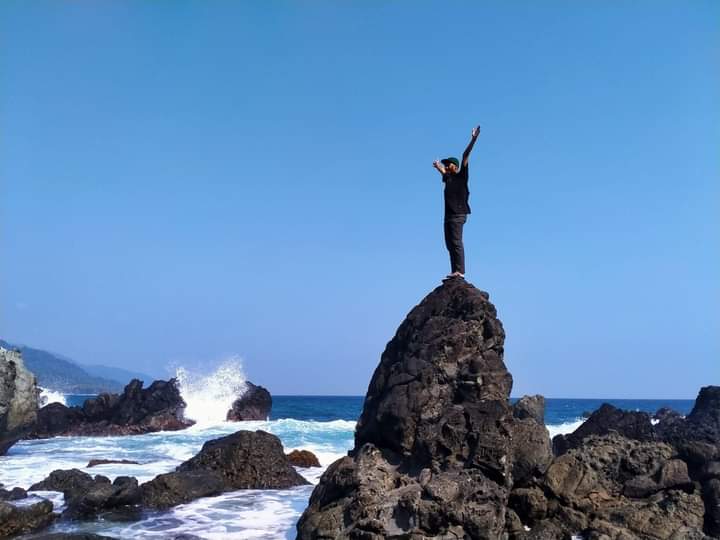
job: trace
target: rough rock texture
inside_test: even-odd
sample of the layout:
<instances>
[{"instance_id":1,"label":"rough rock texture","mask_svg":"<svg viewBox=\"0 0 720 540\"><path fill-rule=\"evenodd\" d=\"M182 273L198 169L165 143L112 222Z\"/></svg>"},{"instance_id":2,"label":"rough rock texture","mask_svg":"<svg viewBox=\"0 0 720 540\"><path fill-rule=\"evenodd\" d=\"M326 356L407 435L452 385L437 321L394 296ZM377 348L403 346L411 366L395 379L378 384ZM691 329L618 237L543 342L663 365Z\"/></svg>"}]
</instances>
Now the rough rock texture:
<instances>
[{"instance_id":1,"label":"rough rock texture","mask_svg":"<svg viewBox=\"0 0 720 540\"><path fill-rule=\"evenodd\" d=\"M20 487L16 487L10 490L0 489L0 501L9 501L25 499L27 496L27 491Z\"/></svg>"},{"instance_id":2,"label":"rough rock texture","mask_svg":"<svg viewBox=\"0 0 720 540\"><path fill-rule=\"evenodd\" d=\"M566 435L558 435L553 438L553 449L556 456L564 453L570 449L578 447L587 436L594 435L606 434L614 431L623 436L637 440L647 441L656 440L655 431L651 423L651 417L647 412L625 411L606 403L592 413L586 421L573 433Z\"/></svg>"},{"instance_id":3,"label":"rough rock texture","mask_svg":"<svg viewBox=\"0 0 720 540\"><path fill-rule=\"evenodd\" d=\"M540 396L524 397L511 407L508 400L512 380L503 363L503 329L486 294L461 280L452 280L437 288L412 310L386 348L369 386L351 453L329 466L311 495L309 505L297 525L298 539L408 539L569 540L574 536L590 540L703 540L720 537L720 456L717 437L720 432L720 388L703 387L692 413L685 419L668 411L660 411L654 426L648 414L627 412L606 405L595 411L575 433L557 440L559 455L553 458L548 433L543 423L544 399Z\"/></svg>"},{"instance_id":4,"label":"rough rock texture","mask_svg":"<svg viewBox=\"0 0 720 540\"><path fill-rule=\"evenodd\" d=\"M316 455L308 450L294 450L287 454L288 461L294 466L303 468L314 467L320 467L321 465Z\"/></svg>"},{"instance_id":5,"label":"rough rock texture","mask_svg":"<svg viewBox=\"0 0 720 540\"><path fill-rule=\"evenodd\" d=\"M226 419L230 421L261 420L263 421L268 419L272 405L272 399L268 390L261 386L258 386L248 381L246 383L246 390L243 395L233 402L230 410L228 410Z\"/></svg>"},{"instance_id":6,"label":"rough rock texture","mask_svg":"<svg viewBox=\"0 0 720 540\"><path fill-rule=\"evenodd\" d=\"M111 512L116 516L120 514L135 514L139 508L140 498L140 491L137 480L133 477L119 476L112 483L107 477L100 475L92 476L77 469L70 470L55 470L46 479L31 486L30 491L44 490L59 491L63 493L65 498L66 508L63 512L64 517L80 519L89 519Z\"/></svg>"},{"instance_id":7,"label":"rough rock texture","mask_svg":"<svg viewBox=\"0 0 720 540\"><path fill-rule=\"evenodd\" d=\"M185 404L174 379L167 381L156 380L145 390L141 381L134 379L125 388L122 394L101 394L94 398L86 400L82 406L68 407L58 403L49 404L38 411L37 422L28 438L44 438L61 435L68 436L126 435L158 431L183 429L194 423L183 418Z\"/></svg>"},{"instance_id":8,"label":"rough rock texture","mask_svg":"<svg viewBox=\"0 0 720 540\"><path fill-rule=\"evenodd\" d=\"M503 362L504 331L488 295L462 280L449 280L432 292L412 310L386 348L371 381L357 428L352 452L329 467L311 496L310 504L298 523L298 539L329 538L457 538L498 539L506 528L506 506L513 479L513 452L522 445L514 443L516 428L521 438L530 424L546 429L531 416L517 420L508 400L513 380ZM542 469L549 460L549 439L541 443L545 450L532 448L533 440L523 439L531 464L524 468L524 475L535 469L533 454L544 454L536 467Z\"/></svg>"},{"instance_id":9,"label":"rough rock texture","mask_svg":"<svg viewBox=\"0 0 720 540\"><path fill-rule=\"evenodd\" d=\"M0 538L5 538L23 533L29 533L47 527L52 523L56 516L53 512L53 504L47 500L40 500L37 502L29 505L17 506L7 502L0 502Z\"/></svg>"},{"instance_id":10,"label":"rough rock texture","mask_svg":"<svg viewBox=\"0 0 720 540\"><path fill-rule=\"evenodd\" d=\"M94 466L109 464L140 464L139 462L131 460L121 459L91 459L88 463L87 468L96 467Z\"/></svg>"},{"instance_id":11,"label":"rough rock texture","mask_svg":"<svg viewBox=\"0 0 720 540\"><path fill-rule=\"evenodd\" d=\"M624 494L631 497L656 497L656 485L676 476L683 479L686 492L692 492L691 484L704 503L702 531L714 537L720 537L720 416L720 387L709 386L701 389L691 412L686 418L668 409L661 409L653 417L657 422L654 426L646 413L623 411L606 404L596 411L572 434L554 437L553 444L556 453L562 454L572 449L583 449L587 452L592 445L586 449L587 442L595 437L614 433L635 441L656 441L656 447L664 446L672 449L673 457L662 469L662 478L644 478L634 479L626 484Z\"/></svg>"},{"instance_id":12,"label":"rough rock texture","mask_svg":"<svg viewBox=\"0 0 720 540\"><path fill-rule=\"evenodd\" d=\"M274 435L259 430L254 432L250 431L240 431L224 437L206 442L199 453L189 460L178 466L175 472L161 475L141 486L143 503L147 507L164 508L189 501L199 497L217 494L226 491L241 489L282 489L309 483L292 466L285 455L280 440Z\"/></svg>"},{"instance_id":13,"label":"rough rock texture","mask_svg":"<svg viewBox=\"0 0 720 540\"><path fill-rule=\"evenodd\" d=\"M37 387L35 376L29 371L25 367L20 353L0 347L0 455L4 455L13 444L28 433L37 418L39 391Z\"/></svg>"}]
</instances>

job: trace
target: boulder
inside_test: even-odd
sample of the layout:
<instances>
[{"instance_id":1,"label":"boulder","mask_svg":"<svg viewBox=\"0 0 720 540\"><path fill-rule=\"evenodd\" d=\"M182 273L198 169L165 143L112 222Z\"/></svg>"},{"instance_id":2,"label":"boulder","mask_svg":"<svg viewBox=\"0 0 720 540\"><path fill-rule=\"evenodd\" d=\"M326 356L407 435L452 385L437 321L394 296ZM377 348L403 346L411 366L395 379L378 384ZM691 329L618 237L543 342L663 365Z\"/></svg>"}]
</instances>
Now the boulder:
<instances>
[{"instance_id":1,"label":"boulder","mask_svg":"<svg viewBox=\"0 0 720 540\"><path fill-rule=\"evenodd\" d=\"M206 442L199 453L177 467L176 471L159 476L141 486L143 506L156 508L165 508L206 496L239 489L281 489L309 484L292 466L285 455L280 440L272 434L259 430L254 432L250 431L240 431L224 437Z\"/></svg>"},{"instance_id":2,"label":"boulder","mask_svg":"<svg viewBox=\"0 0 720 540\"><path fill-rule=\"evenodd\" d=\"M0 501L10 501L19 500L27 498L27 493L24 489L19 487L15 487L14 489L8 490L0 488Z\"/></svg>"},{"instance_id":3,"label":"boulder","mask_svg":"<svg viewBox=\"0 0 720 540\"><path fill-rule=\"evenodd\" d=\"M258 420L263 421L269 418L272 405L272 399L268 390L261 386L257 386L249 381L245 383L246 389L242 395L233 402L230 410L228 410L226 418L229 421L235 421Z\"/></svg>"},{"instance_id":4,"label":"boulder","mask_svg":"<svg viewBox=\"0 0 720 540\"><path fill-rule=\"evenodd\" d=\"M28 433L36 421L38 409L39 390L37 386L35 376L26 369L19 351L11 350L0 347L0 455L4 455L11 446Z\"/></svg>"},{"instance_id":5,"label":"boulder","mask_svg":"<svg viewBox=\"0 0 720 540\"><path fill-rule=\"evenodd\" d=\"M512 454L513 458L511 471L514 485L518 486L525 485L542 476L552 460L553 456L549 433L544 423L544 415L545 401L543 396L525 396L513 405L513 412L514 420L511 426Z\"/></svg>"},{"instance_id":6,"label":"boulder","mask_svg":"<svg viewBox=\"0 0 720 540\"><path fill-rule=\"evenodd\" d=\"M61 435L66 436L114 436L140 434L149 432L179 430L191 426L193 422L184 418L185 403L180 394L175 378L168 381L156 380L146 389L141 381L134 379L125 388L121 395L104 393L85 401L82 406L68 407L59 403L51 403L40 409L37 416L37 423L27 438L44 438Z\"/></svg>"},{"instance_id":7,"label":"boulder","mask_svg":"<svg viewBox=\"0 0 720 540\"><path fill-rule=\"evenodd\" d=\"M286 455L290 463L294 466L303 468L316 467L321 467L320 463L316 455L307 450L299 450L295 449Z\"/></svg>"},{"instance_id":8,"label":"boulder","mask_svg":"<svg viewBox=\"0 0 720 540\"><path fill-rule=\"evenodd\" d=\"M53 522L56 516L53 512L53 504L47 500L41 500L37 502L29 505L17 506L8 502L0 502L0 538L5 538L19 534L28 533L47 527Z\"/></svg>"},{"instance_id":9,"label":"boulder","mask_svg":"<svg viewBox=\"0 0 720 540\"><path fill-rule=\"evenodd\" d=\"M508 399L513 380L503 361L505 331L487 294L462 280L449 280L432 292L410 312L386 347L370 382L350 454L329 466L314 489L308 506L297 525L298 539L343 538L381 539L386 538L453 538L497 539L503 536L507 523L506 507L513 480L513 453L520 445L513 444L513 429L518 420L538 425L534 417L516 420ZM544 446L549 450L549 437Z\"/></svg>"},{"instance_id":10,"label":"boulder","mask_svg":"<svg viewBox=\"0 0 720 540\"><path fill-rule=\"evenodd\" d=\"M109 513L118 514L133 514L137 512L141 498L141 494L137 480L133 477L119 476L112 483L107 477L100 475L92 476L77 469L70 470L55 470L46 479L31 486L29 491L46 490L62 492L65 498L66 509L62 512L64 517L80 519L89 519Z\"/></svg>"}]
</instances>

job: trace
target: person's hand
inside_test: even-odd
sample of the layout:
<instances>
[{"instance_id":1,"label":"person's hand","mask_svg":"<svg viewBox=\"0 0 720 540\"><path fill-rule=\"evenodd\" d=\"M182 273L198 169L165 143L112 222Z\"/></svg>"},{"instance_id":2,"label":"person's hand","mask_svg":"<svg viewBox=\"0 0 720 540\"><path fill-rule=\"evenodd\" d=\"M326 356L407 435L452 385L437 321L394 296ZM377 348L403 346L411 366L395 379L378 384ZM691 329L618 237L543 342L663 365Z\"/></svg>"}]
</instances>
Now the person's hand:
<instances>
[{"instance_id":1,"label":"person's hand","mask_svg":"<svg viewBox=\"0 0 720 540\"><path fill-rule=\"evenodd\" d=\"M433 167L439 170L441 169L441 164L439 160L434 160L432 166L433 164Z\"/></svg>"},{"instance_id":2,"label":"person's hand","mask_svg":"<svg viewBox=\"0 0 720 540\"><path fill-rule=\"evenodd\" d=\"M480 132L480 127L478 124L478 126L472 129L471 135L473 139L475 139L479 136Z\"/></svg>"}]
</instances>

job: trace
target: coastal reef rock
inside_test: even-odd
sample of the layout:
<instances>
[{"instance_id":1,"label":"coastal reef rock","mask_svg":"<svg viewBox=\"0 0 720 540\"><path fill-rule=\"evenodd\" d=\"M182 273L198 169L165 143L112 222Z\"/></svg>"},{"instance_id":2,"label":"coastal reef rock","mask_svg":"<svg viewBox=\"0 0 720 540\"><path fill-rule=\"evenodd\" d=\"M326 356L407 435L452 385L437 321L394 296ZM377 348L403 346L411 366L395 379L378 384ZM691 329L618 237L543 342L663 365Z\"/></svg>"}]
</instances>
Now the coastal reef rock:
<instances>
[{"instance_id":1,"label":"coastal reef rock","mask_svg":"<svg viewBox=\"0 0 720 540\"><path fill-rule=\"evenodd\" d=\"M410 312L385 350L371 380L355 435L355 446L347 455L329 466L319 481L297 526L299 540L344 539L371 540L390 539L569 540L574 537L589 540L703 540L720 537L720 388L704 387L688 418L663 410L652 424L650 414L622 411L605 404L573 434L555 440L555 456L544 421L544 398L527 395L511 406L508 399L513 381L503 362L504 331L488 295L462 280L449 280L437 288Z\"/></svg>"},{"instance_id":2,"label":"coastal reef rock","mask_svg":"<svg viewBox=\"0 0 720 540\"><path fill-rule=\"evenodd\" d=\"M551 460L549 437L542 421L542 401L528 399L515 411L508 401L513 379L503 363L504 329L488 296L463 280L449 280L433 291L411 311L388 344L373 375L355 433L355 446L348 456L333 463L322 476L297 527L299 539L360 538L370 540L389 538L452 538L503 539L506 527L506 509L515 473L527 478L543 472ZM523 465L515 467L517 453Z\"/></svg>"},{"instance_id":3,"label":"coastal reef rock","mask_svg":"<svg viewBox=\"0 0 720 540\"><path fill-rule=\"evenodd\" d=\"M0 347L0 455L4 455L11 446L30 431L37 418L39 392L35 377L24 365L20 352L10 350Z\"/></svg>"},{"instance_id":4,"label":"coastal reef rock","mask_svg":"<svg viewBox=\"0 0 720 540\"><path fill-rule=\"evenodd\" d=\"M38 410L36 425L27 438L46 438L56 436L110 436L128 435L159 431L167 431L183 429L194 423L184 418L183 414L186 405L180 394L175 378L168 381L156 380L147 388L143 388L143 382L134 378L125 388L122 394L103 393L93 398L86 400L82 406L68 407L59 403L51 403Z\"/></svg>"},{"instance_id":5,"label":"coastal reef rock","mask_svg":"<svg viewBox=\"0 0 720 540\"><path fill-rule=\"evenodd\" d=\"M296 449L287 454L287 458L293 466L304 468L315 467L322 467L316 455L308 450L298 450Z\"/></svg>"},{"instance_id":6,"label":"coastal reef rock","mask_svg":"<svg viewBox=\"0 0 720 540\"><path fill-rule=\"evenodd\" d=\"M672 526L683 531L677 538L691 538L682 527L691 527L693 513L700 516L700 525L696 530L715 538L720 537L720 386L708 386L701 389L691 412L686 418L665 408L654 414L654 424L649 414L640 412L622 411L606 403L596 411L572 434L555 436L553 446L558 455L548 473L548 478L557 463L566 461L565 455L580 456L586 462L606 453L600 450L597 441L605 437L612 437L625 445L643 442L647 448L663 449L663 453L654 456L653 466L643 472L633 461L637 461L637 450L624 457L618 477L623 479L624 485L622 492L626 497L643 498L646 504L659 504L666 512L657 511L653 514L656 524L667 513L681 508L674 498L671 504L665 499L671 495L682 498L686 507L682 514L677 514ZM659 533L673 528L661 527L661 531L654 531L655 535L628 527L642 538L676 538ZM627 508L627 515L642 515ZM672 494L672 490L684 491L686 495ZM622 512L614 507L614 514L617 518ZM618 442L617 448L623 448Z\"/></svg>"},{"instance_id":7,"label":"coastal reef rock","mask_svg":"<svg viewBox=\"0 0 720 540\"><path fill-rule=\"evenodd\" d=\"M255 385L249 381L245 383L246 389L242 396L241 396L232 403L230 411L228 410L226 419L229 421L239 421L256 420L265 421L269 417L272 405L272 399L269 391L263 387Z\"/></svg>"},{"instance_id":8,"label":"coastal reef rock","mask_svg":"<svg viewBox=\"0 0 720 540\"><path fill-rule=\"evenodd\" d=\"M17 505L7 502L0 502L0 538L6 538L24 533L29 533L47 527L53 522L57 515L52 512L53 508L53 504L49 501L44 499L38 499L38 501L30 504Z\"/></svg>"},{"instance_id":9,"label":"coastal reef rock","mask_svg":"<svg viewBox=\"0 0 720 540\"><path fill-rule=\"evenodd\" d=\"M199 453L189 460L178 466L174 472L160 475L141 486L143 506L157 508L165 508L190 501L200 497L215 495L227 491L242 489L280 489L309 484L306 480L295 470L284 453L281 441L274 435L260 430L252 432L243 430L224 437L206 442Z\"/></svg>"},{"instance_id":10,"label":"coastal reef rock","mask_svg":"<svg viewBox=\"0 0 720 540\"><path fill-rule=\"evenodd\" d=\"M240 431L231 435L206 442L198 454L178 466L174 472L158 475L152 480L139 485L135 477L119 476L113 481L102 475L93 476L77 469L53 471L48 477L30 487L29 491L56 491L64 493L65 508L62 514L63 518L85 520L97 519L124 520L138 518L143 509L165 509L200 498L240 489L281 489L309 484L293 467L285 455L280 440L274 435L261 431ZM25 494L21 489L6 493L6 498L21 498Z\"/></svg>"},{"instance_id":11,"label":"coastal reef rock","mask_svg":"<svg viewBox=\"0 0 720 540\"><path fill-rule=\"evenodd\" d=\"M133 477L119 476L112 482L106 477L101 475L92 476L77 469L70 470L54 470L46 479L31 486L28 490L33 491L43 490L63 492L65 502L65 509L62 517L77 519L88 519L104 515L109 515L113 516L134 514L140 502L140 492L137 480Z\"/></svg>"}]
</instances>

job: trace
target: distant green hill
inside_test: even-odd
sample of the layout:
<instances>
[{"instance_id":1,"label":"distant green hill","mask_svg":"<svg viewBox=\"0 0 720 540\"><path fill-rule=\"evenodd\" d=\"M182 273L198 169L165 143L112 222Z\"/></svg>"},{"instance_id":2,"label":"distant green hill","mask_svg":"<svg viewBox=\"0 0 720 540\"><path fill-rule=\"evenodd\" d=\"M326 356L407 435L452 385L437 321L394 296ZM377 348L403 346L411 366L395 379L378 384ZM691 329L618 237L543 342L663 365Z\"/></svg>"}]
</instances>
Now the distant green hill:
<instances>
[{"instance_id":1,"label":"distant green hill","mask_svg":"<svg viewBox=\"0 0 720 540\"><path fill-rule=\"evenodd\" d=\"M25 365L37 378L39 386L66 393L85 394L92 394L102 392L120 392L132 378L139 378L148 384L154 379L149 376L124 370L105 366L81 366L57 354L21 345L16 345L0 340L0 346L9 349L16 348L21 351Z\"/></svg>"}]
</instances>

